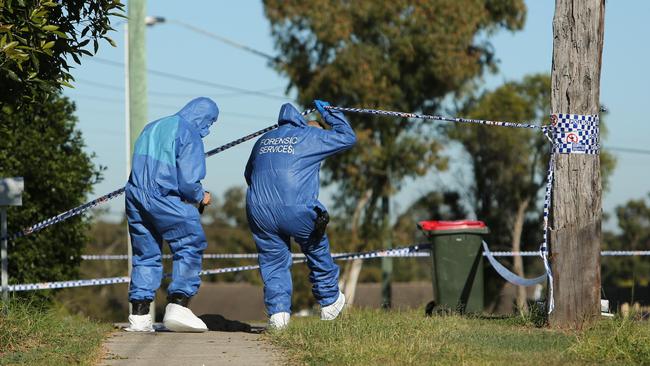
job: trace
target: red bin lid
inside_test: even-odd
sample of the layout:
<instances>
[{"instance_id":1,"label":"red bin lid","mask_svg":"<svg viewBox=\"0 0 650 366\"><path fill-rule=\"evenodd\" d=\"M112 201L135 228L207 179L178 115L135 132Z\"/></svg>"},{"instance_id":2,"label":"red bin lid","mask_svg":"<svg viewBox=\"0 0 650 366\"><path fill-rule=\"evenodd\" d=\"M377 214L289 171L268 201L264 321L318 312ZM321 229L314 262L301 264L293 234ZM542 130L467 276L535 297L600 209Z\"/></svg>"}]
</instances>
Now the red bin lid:
<instances>
[{"instance_id":1,"label":"red bin lid","mask_svg":"<svg viewBox=\"0 0 650 366\"><path fill-rule=\"evenodd\" d=\"M475 229L482 229L487 227L485 223L481 221L466 220L452 221L442 221L430 220L428 221L422 221L418 223L418 227L424 231L447 231L452 230Z\"/></svg>"}]
</instances>

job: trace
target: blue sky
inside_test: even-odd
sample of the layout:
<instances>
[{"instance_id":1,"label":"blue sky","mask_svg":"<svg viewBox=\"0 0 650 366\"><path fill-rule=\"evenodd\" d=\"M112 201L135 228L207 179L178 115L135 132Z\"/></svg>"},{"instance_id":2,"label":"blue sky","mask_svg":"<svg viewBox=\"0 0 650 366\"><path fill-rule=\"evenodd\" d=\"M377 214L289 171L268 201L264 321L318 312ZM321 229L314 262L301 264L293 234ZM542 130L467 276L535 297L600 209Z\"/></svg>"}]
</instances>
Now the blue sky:
<instances>
[{"instance_id":1,"label":"blue sky","mask_svg":"<svg viewBox=\"0 0 650 366\"><path fill-rule=\"evenodd\" d=\"M272 124L276 118L287 81L266 65L264 59L224 44L171 23L157 25L147 29L147 68L192 78L252 90L260 90L280 98L268 98L247 94L235 94L227 90L148 75L149 120L174 113L193 96L205 95L217 100L221 110L220 118L205 141L207 150ZM650 124L642 109L650 100L650 76L646 66L650 51L645 18L650 12L650 2L639 0L607 2L605 36L601 82L601 102L608 107L609 134L604 142L605 146L649 149ZM124 89L124 69L101 61L108 60L119 63L124 61L123 30L120 24L112 37L119 45L115 49L104 43L96 60L88 57L72 72L76 78L75 89L67 89L64 93L76 102L79 126L85 137L88 151L96 154L95 162L107 167L103 181L95 186L95 195L103 194L122 186L126 179ZM264 16L261 2L245 1L232 2L197 0L185 2L158 0L147 2L147 14L185 22L268 53L274 53L269 25ZM525 29L517 33L501 32L490 38L499 60L500 73L485 76L485 88L493 88L506 81L518 80L528 73L550 72L552 51L552 21L554 9L554 1L527 1L528 13ZM616 153L618 164L604 199L604 210L611 213L615 206L630 199L645 197L650 190L650 155ZM219 195L228 187L245 184L242 174L252 143L248 142L211 158L207 162L208 172L204 186ZM404 208L421 193L443 186L453 185L456 180L452 172L440 175L433 174L408 184L395 201L397 210ZM110 217L119 217L123 211L123 200L117 200L110 204ZM463 170L463 159L454 162L452 171ZM326 189L321 197L327 205L329 197Z\"/></svg>"}]
</instances>

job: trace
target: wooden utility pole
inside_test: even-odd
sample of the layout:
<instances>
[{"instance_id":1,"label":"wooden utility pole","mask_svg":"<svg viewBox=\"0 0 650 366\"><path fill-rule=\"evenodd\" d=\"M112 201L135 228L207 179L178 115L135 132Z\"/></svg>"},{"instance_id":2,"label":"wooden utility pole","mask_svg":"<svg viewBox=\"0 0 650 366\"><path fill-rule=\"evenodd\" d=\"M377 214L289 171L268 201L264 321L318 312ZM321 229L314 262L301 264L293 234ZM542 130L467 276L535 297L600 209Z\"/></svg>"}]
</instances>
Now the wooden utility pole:
<instances>
[{"instance_id":1,"label":"wooden utility pole","mask_svg":"<svg viewBox=\"0 0 650 366\"><path fill-rule=\"evenodd\" d=\"M557 154L551 211L551 225L550 238L551 264L554 276L554 288L555 308L549 319L551 327L570 328L579 328L600 315L600 257L602 208L601 203L601 193L600 160L598 155ZM553 22L553 49L551 105L552 113L589 114L596 115L599 111L599 92L604 29L605 0L557 0Z\"/></svg>"}]
</instances>

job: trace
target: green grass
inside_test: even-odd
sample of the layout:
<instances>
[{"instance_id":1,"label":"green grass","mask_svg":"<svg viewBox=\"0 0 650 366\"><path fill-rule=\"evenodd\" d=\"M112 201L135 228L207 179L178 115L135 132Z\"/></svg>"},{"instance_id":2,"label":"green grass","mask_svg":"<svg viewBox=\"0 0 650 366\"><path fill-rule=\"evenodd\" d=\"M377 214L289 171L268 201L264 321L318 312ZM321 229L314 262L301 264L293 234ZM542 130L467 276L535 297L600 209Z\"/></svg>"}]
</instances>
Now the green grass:
<instances>
[{"instance_id":1,"label":"green grass","mask_svg":"<svg viewBox=\"0 0 650 366\"><path fill-rule=\"evenodd\" d=\"M537 327L529 320L519 317L504 319L450 316L425 317L421 311L403 311L359 310L353 309L335 322L323 322L314 318L293 318L290 327L283 331L269 333L271 341L285 350L291 364L326 365L452 365L463 364L496 365L562 365L566 364L587 365L598 363L615 364L650 364L650 324L619 319L602 321L589 329L579 332L560 331Z\"/></svg>"},{"instance_id":2,"label":"green grass","mask_svg":"<svg viewBox=\"0 0 650 366\"><path fill-rule=\"evenodd\" d=\"M101 355L101 344L107 332L111 330L111 325L93 322L82 317L66 314L62 309L39 307L40 306L22 304L12 301L6 313L0 313L0 365L14 365L18 364L35 365L72 365L76 364L89 365L96 363Z\"/></svg>"}]
</instances>

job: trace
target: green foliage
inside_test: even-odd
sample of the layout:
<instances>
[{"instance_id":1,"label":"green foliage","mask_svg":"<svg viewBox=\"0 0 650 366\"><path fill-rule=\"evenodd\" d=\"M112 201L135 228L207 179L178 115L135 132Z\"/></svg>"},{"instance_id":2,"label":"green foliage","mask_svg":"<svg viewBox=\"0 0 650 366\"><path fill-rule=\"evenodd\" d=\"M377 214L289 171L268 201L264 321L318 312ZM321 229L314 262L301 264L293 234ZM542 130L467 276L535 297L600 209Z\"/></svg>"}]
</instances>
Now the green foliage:
<instances>
[{"instance_id":1,"label":"green foliage","mask_svg":"<svg viewBox=\"0 0 650 366\"><path fill-rule=\"evenodd\" d=\"M0 315L0 365L14 365L18 364L33 365L93 365L98 361L101 355L101 344L105 336L111 329L110 324L99 324L78 316L70 316L61 309L37 306L12 300L6 314Z\"/></svg>"},{"instance_id":2,"label":"green foliage","mask_svg":"<svg viewBox=\"0 0 650 366\"><path fill-rule=\"evenodd\" d=\"M291 364L329 365L523 365L646 364L650 363L649 342L650 330L644 322L633 322L618 320L602 320L596 327L575 333L558 330L541 329L517 317L503 318L444 316L424 317L423 311L390 311L353 309L334 322L323 322L313 317L294 319L286 330L269 334L271 341L285 351Z\"/></svg>"},{"instance_id":3,"label":"green foliage","mask_svg":"<svg viewBox=\"0 0 650 366\"><path fill-rule=\"evenodd\" d=\"M110 16L122 16L123 5L117 0L69 0L53 1L31 0L0 0L0 83L3 87L3 91L0 95L0 103L12 103L34 100L41 100L45 94L59 89L62 84L68 86L72 80L70 59L79 65L83 56L92 56L91 50L96 53L99 46L99 40L104 39L114 46L115 44L106 34L111 31Z\"/></svg>"},{"instance_id":4,"label":"green foliage","mask_svg":"<svg viewBox=\"0 0 650 366\"><path fill-rule=\"evenodd\" d=\"M92 162L93 156L85 152L81 132L75 129L77 120L74 116L75 105L66 98L54 93L41 103L31 103L18 110L6 105L0 109L0 142L0 177L22 176L25 180L25 191L23 195L23 207L9 207L8 213L10 234L34 223L83 203L95 183L100 179L101 171ZM9 242L9 271L11 283L65 280L77 278L81 250L87 241L86 233L87 219L78 216L69 220L64 224Z\"/></svg>"},{"instance_id":5,"label":"green foliage","mask_svg":"<svg viewBox=\"0 0 650 366\"><path fill-rule=\"evenodd\" d=\"M443 98L453 92L459 92L488 68L495 69L492 46L481 37L499 29L517 30L523 26L526 5L520 0L499 1L437 0L415 2L403 0L381 2L368 0L351 2L335 1L294 1L265 0L265 12L271 23L272 33L283 60L275 66L290 79L289 88L297 88L300 103L307 106L314 99L328 100L335 105L431 112L437 110ZM370 240L382 235L380 228L389 212L389 196L400 189L405 178L423 176L432 167L444 169L447 162L437 154L441 148L432 129L422 124L402 119L364 117L349 115L358 137L358 144L351 152L330 158L324 163L325 183L336 183L339 188L336 195L339 205L350 215L366 191L373 190L363 215L365 229L360 236Z\"/></svg>"},{"instance_id":6,"label":"green foliage","mask_svg":"<svg viewBox=\"0 0 650 366\"><path fill-rule=\"evenodd\" d=\"M625 205L617 206L616 211L620 233L605 233L605 250L650 250L650 204L647 199L629 200ZM650 283L650 264L646 257L630 256L632 257L609 257L603 261L602 272L603 283L624 287L642 286L647 287Z\"/></svg>"},{"instance_id":7,"label":"green foliage","mask_svg":"<svg viewBox=\"0 0 650 366\"><path fill-rule=\"evenodd\" d=\"M509 244L512 239L513 223L521 204L527 205L524 213L541 213L536 204L538 196L545 183L548 161L548 140L537 130L493 127L493 126L454 124L448 130L449 137L460 142L467 153L470 161L473 175L471 181L472 207L477 217L487 223L491 232L489 242L498 245ZM506 121L537 121L544 120L550 108L550 76L538 74L526 77L520 82L510 82L476 97L469 98L459 113L470 118Z\"/></svg>"}]
</instances>

